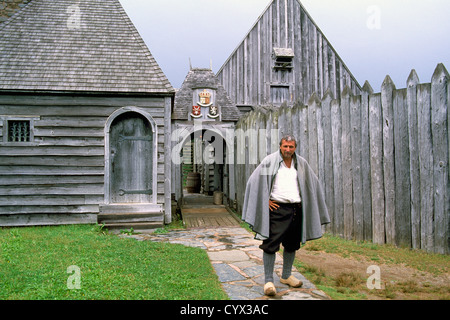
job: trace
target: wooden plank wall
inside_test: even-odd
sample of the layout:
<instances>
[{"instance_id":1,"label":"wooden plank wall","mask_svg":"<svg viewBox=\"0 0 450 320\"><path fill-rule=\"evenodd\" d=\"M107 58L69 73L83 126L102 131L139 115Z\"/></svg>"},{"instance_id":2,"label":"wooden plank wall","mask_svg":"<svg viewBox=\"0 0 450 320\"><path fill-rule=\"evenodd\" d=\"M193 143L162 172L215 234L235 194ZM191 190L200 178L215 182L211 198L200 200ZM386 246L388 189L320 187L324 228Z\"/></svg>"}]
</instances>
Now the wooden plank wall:
<instances>
[{"instance_id":1,"label":"wooden plank wall","mask_svg":"<svg viewBox=\"0 0 450 320\"><path fill-rule=\"evenodd\" d=\"M430 83L419 83L418 77L413 69L404 89L397 89L388 75L379 93L374 93L367 81L360 95L353 95L349 87L344 88L340 99L334 99L329 89L320 100L316 94L312 95L307 105L297 104L292 107L285 105L280 108L262 109L250 113L238 123L236 128L244 130L252 129L259 134L272 134L264 129L271 125L278 130L280 136L286 133L293 133L298 139L297 152L309 161L321 181L326 197L332 223L326 227L329 232L347 239L370 240L379 244L385 243L433 252L449 254L449 217L449 140L449 116L448 109L450 90L449 74L443 65L439 63ZM247 143L243 149L237 146L236 154L240 154L241 163L236 166L236 186L238 209L242 207L246 183L257 164L248 162L257 154L260 162L265 155L278 149L278 141L273 141L270 151L266 144Z\"/></svg>"},{"instance_id":2,"label":"wooden plank wall","mask_svg":"<svg viewBox=\"0 0 450 320\"><path fill-rule=\"evenodd\" d=\"M298 100L306 104L311 95L316 92L321 98L329 87L333 96L338 98L345 85L350 86L352 94L359 94L361 88L334 49L300 3L296 0L274 0L269 6L222 67L217 74L219 80L225 88L232 100L238 105L265 105L271 103L271 86L286 85L290 86L290 98L287 104L292 104ZM293 61L293 71L278 71L274 69L273 47L278 48L292 48L295 54Z\"/></svg>"},{"instance_id":3,"label":"wooden plank wall","mask_svg":"<svg viewBox=\"0 0 450 320\"><path fill-rule=\"evenodd\" d=\"M158 125L158 204L164 204L164 164L164 98L143 98L63 96L0 95L0 117L32 117L34 125L34 138L32 142L23 144L4 143L2 135L4 121L0 121L0 226L78 223L96 223L100 204L104 204L104 127L109 116L115 111L126 106L135 106L150 113Z\"/></svg>"}]
</instances>

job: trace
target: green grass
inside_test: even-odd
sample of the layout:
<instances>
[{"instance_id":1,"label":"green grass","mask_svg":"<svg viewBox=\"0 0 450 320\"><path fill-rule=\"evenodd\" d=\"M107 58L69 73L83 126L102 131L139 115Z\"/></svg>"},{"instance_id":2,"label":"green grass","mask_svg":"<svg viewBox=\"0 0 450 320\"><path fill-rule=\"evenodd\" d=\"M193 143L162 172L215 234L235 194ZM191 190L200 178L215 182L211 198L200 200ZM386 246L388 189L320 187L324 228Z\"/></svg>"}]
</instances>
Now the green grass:
<instances>
[{"instance_id":1,"label":"green grass","mask_svg":"<svg viewBox=\"0 0 450 320\"><path fill-rule=\"evenodd\" d=\"M5 300L45 299L112 300L118 299L149 300L204 300L227 299L225 294L204 250L177 245L122 238L107 233L98 226L86 225L70 226L17 228L0 228L0 299ZM77 266L80 271L80 289L68 289L76 274L67 270L71 266Z\"/></svg>"}]
</instances>

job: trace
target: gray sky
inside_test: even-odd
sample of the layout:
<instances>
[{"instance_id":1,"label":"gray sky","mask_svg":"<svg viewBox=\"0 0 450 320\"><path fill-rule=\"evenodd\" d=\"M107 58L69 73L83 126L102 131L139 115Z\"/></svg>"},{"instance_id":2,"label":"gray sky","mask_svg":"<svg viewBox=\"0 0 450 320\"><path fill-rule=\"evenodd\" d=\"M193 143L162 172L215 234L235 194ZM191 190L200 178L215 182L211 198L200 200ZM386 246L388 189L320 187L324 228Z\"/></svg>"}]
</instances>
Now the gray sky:
<instances>
[{"instance_id":1,"label":"gray sky","mask_svg":"<svg viewBox=\"0 0 450 320\"><path fill-rule=\"evenodd\" d=\"M406 88L406 81L411 69L416 69L421 83L430 82L435 68L441 62L450 70L450 5L450 0L301 0L301 2L351 71L362 86L367 79L375 91L379 92L384 79L389 73L397 88ZM189 70L189 57L194 67L208 67L212 59L213 71L217 72L248 32L271 1L267 0L119 0L169 80L176 89L180 87Z\"/></svg>"}]
</instances>

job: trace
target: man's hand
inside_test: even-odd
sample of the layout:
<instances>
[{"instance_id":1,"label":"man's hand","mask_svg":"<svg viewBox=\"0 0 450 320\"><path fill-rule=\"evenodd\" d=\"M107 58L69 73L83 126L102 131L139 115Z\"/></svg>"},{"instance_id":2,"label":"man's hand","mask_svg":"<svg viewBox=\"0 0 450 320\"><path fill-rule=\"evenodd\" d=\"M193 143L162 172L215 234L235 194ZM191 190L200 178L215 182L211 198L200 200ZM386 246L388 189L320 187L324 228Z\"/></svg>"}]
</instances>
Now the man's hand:
<instances>
[{"instance_id":1,"label":"man's hand","mask_svg":"<svg viewBox=\"0 0 450 320\"><path fill-rule=\"evenodd\" d=\"M274 211L275 210L279 208L279 205L275 202L271 200L269 200L269 206L270 210Z\"/></svg>"}]
</instances>

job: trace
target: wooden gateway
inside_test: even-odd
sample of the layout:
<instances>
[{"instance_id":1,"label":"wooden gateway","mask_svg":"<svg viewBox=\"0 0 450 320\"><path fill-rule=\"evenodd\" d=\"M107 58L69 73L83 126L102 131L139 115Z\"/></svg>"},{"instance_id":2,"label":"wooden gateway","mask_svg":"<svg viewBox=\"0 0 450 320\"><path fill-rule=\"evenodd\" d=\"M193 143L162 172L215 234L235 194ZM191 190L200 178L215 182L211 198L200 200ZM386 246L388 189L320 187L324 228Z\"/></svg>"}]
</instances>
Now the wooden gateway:
<instances>
[{"instance_id":1,"label":"wooden gateway","mask_svg":"<svg viewBox=\"0 0 450 320\"><path fill-rule=\"evenodd\" d=\"M170 154L171 111L174 97L174 90L154 59L120 4L118 0L91 1L87 0L33 0L0 26L0 226L49 225L79 223L105 223L111 228L151 228L171 221L170 172L171 161L165 158L165 154Z\"/></svg>"},{"instance_id":2,"label":"wooden gateway","mask_svg":"<svg viewBox=\"0 0 450 320\"><path fill-rule=\"evenodd\" d=\"M173 179L172 192L178 202L183 196L183 188L188 187L185 191L212 195L215 191L223 193L226 202L232 203L235 199L234 182L234 141L233 137L235 124L241 116L241 112L231 100L211 69L191 68L175 98L175 104L172 116L172 175Z\"/></svg>"}]
</instances>

